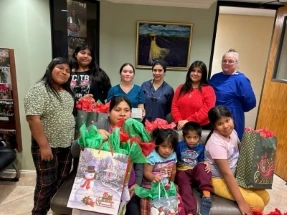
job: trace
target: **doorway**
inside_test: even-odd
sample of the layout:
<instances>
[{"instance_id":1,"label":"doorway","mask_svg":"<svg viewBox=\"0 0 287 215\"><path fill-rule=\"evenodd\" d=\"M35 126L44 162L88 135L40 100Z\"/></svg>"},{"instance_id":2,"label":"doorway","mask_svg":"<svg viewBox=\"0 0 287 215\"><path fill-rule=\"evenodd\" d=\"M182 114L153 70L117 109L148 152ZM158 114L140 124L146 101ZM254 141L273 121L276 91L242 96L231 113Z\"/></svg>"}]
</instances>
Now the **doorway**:
<instances>
[{"instance_id":1,"label":"doorway","mask_svg":"<svg viewBox=\"0 0 287 215\"><path fill-rule=\"evenodd\" d=\"M249 78L256 96L257 104L255 108L245 114L245 127L255 128L256 120L258 112L258 108L260 101L264 78L273 29L274 22L276 14L276 10L267 9L249 8L225 6L219 6L218 21L217 23L216 34L214 45L213 59L211 67L211 76L221 71L221 60L223 55L231 48L239 52L239 66L238 71L242 72Z\"/></svg>"}]
</instances>

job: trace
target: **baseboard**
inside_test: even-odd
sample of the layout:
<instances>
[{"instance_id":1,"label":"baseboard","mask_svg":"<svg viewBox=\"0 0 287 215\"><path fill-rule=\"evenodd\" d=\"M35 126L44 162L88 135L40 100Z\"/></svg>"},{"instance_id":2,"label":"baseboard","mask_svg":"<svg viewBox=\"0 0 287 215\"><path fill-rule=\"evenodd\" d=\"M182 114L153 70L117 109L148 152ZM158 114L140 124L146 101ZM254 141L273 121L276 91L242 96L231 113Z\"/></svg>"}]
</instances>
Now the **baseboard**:
<instances>
[{"instance_id":1,"label":"baseboard","mask_svg":"<svg viewBox=\"0 0 287 215\"><path fill-rule=\"evenodd\" d=\"M20 173L23 174L32 173L36 173L36 170L20 170ZM0 172L5 174L6 173L13 173L16 171L13 169L6 169L2 172Z\"/></svg>"}]
</instances>

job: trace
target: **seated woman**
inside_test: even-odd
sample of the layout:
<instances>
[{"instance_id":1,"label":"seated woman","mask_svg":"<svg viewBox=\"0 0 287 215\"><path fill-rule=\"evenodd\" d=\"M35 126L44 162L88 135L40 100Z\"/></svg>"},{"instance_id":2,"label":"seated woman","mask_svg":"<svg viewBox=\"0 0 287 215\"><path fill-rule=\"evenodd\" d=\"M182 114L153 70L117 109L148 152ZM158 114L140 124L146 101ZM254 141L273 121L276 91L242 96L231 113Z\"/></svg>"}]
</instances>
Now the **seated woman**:
<instances>
[{"instance_id":1,"label":"seated woman","mask_svg":"<svg viewBox=\"0 0 287 215\"><path fill-rule=\"evenodd\" d=\"M174 93L174 91L172 87L164 81L164 77L166 72L166 63L161 59L157 59L154 63L152 67L152 71L153 79L151 80L145 81L141 86L144 92L145 96L145 106L146 114L145 119L150 120L148 121L153 121L157 118L166 119L166 117L171 111L171 106L172 100Z\"/></svg>"},{"instance_id":2,"label":"seated woman","mask_svg":"<svg viewBox=\"0 0 287 215\"><path fill-rule=\"evenodd\" d=\"M110 101L109 116L107 120L100 121L95 123L95 125L98 129L100 133L104 136L104 139L108 139L109 133L111 133L115 126L120 120L130 118L131 114L131 110L132 106L130 102L126 97L122 96L118 96L116 97L112 97ZM132 170L129 182L129 188L131 199L127 205L126 210L126 215L140 215L140 199L134 193L134 186L141 186L143 178L143 164L134 164L134 168ZM73 147L79 147L78 143L73 143ZM74 149L71 151L75 151Z\"/></svg>"},{"instance_id":3,"label":"seated woman","mask_svg":"<svg viewBox=\"0 0 287 215\"><path fill-rule=\"evenodd\" d=\"M129 100L131 104L132 108L141 108L143 112L144 117L145 113L144 107L145 99L143 91L140 86L133 84L133 79L135 75L135 70L132 64L128 63L126 63L121 66L120 71L121 83L111 88L108 93L107 100L108 101L110 101L112 97L117 96L126 96Z\"/></svg>"},{"instance_id":4,"label":"seated woman","mask_svg":"<svg viewBox=\"0 0 287 215\"><path fill-rule=\"evenodd\" d=\"M209 121L208 116L208 112L211 108L215 106L215 95L214 91L212 87L208 85L207 80L207 68L205 64L201 61L195 61L190 66L186 76L186 80L184 84L179 86L176 90L173 98L171 111L174 122L177 123L179 131L183 127L186 122L193 121L199 123L203 129L210 129Z\"/></svg>"}]
</instances>

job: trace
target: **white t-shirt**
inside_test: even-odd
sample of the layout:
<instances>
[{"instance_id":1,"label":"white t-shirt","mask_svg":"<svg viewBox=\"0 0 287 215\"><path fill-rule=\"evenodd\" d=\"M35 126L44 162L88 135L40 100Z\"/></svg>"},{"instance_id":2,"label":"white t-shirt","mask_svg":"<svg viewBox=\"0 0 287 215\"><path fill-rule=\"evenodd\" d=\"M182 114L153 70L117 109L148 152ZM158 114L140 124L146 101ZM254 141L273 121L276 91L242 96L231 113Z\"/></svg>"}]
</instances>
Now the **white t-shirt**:
<instances>
[{"instance_id":1,"label":"white t-shirt","mask_svg":"<svg viewBox=\"0 0 287 215\"><path fill-rule=\"evenodd\" d=\"M216 177L223 178L221 173L217 165L214 160L217 159L226 159L228 162L231 170L235 175L239 153L238 145L240 142L238 138L238 136L235 130L233 130L230 136L230 139L226 138L221 135L216 131L214 131L209 139L206 144L205 149L205 161L209 162L211 166L212 177Z\"/></svg>"}]
</instances>

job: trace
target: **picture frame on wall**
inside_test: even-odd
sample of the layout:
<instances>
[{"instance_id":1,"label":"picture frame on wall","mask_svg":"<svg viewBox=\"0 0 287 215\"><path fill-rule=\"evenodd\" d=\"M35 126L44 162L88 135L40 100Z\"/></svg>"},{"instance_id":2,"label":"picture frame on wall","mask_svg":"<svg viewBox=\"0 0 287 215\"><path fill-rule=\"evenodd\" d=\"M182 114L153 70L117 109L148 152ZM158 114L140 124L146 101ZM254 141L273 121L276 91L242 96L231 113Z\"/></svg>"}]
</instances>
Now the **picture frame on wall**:
<instances>
[{"instance_id":1,"label":"picture frame on wall","mask_svg":"<svg viewBox=\"0 0 287 215\"><path fill-rule=\"evenodd\" d=\"M193 24L189 23L158 22L148 21L137 21L136 44L136 68L151 68L152 65L155 59L159 59L160 58L165 60L167 64L167 69L172 70L185 70L189 68L191 45L193 28Z\"/></svg>"},{"instance_id":2,"label":"picture frame on wall","mask_svg":"<svg viewBox=\"0 0 287 215\"><path fill-rule=\"evenodd\" d=\"M52 52L53 58L60 57L71 58L73 53L76 47L80 45L87 44L91 47L94 53L97 62L99 62L99 34L100 12L100 2L95 0L49 0L50 4L51 25L52 37Z\"/></svg>"}]
</instances>

